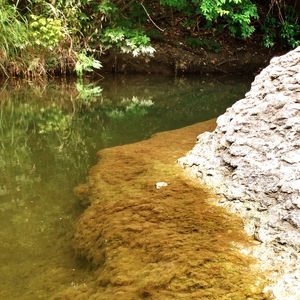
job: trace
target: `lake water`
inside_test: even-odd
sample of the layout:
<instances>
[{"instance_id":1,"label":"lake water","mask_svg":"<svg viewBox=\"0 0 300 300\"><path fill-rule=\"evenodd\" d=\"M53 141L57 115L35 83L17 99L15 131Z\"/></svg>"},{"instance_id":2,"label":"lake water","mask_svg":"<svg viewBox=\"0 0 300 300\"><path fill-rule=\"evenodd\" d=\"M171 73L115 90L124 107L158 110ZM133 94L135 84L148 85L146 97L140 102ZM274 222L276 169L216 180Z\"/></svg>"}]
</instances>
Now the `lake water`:
<instances>
[{"instance_id":1,"label":"lake water","mask_svg":"<svg viewBox=\"0 0 300 300\"><path fill-rule=\"evenodd\" d=\"M229 106L242 97L249 88L251 78L227 78L223 77L183 78L128 76L130 77L107 77L100 81L91 83L59 81L34 84L30 82L7 82L1 84L0 101L0 299L48 299L52 295L73 285L84 283L90 276L88 264L76 258L72 246L73 226L83 208L73 193L73 189L79 182L84 182L89 169L96 161L96 152L103 148L130 143L146 139L154 133L178 128L213 118L223 113Z\"/></svg>"}]
</instances>

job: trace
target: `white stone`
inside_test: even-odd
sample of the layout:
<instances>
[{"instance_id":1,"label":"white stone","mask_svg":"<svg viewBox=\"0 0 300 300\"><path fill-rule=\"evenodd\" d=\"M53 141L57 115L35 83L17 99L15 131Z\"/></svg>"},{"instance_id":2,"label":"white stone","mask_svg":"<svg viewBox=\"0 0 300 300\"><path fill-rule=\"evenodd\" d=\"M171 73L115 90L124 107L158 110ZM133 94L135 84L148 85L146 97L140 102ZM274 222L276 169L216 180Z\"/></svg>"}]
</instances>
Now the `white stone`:
<instances>
[{"instance_id":1,"label":"white stone","mask_svg":"<svg viewBox=\"0 0 300 300\"><path fill-rule=\"evenodd\" d=\"M300 132L300 46L287 54L272 59L270 65L257 75L244 99L237 102L217 119L217 126L214 132L200 135L194 150L181 161L183 166L189 168L192 164L193 174L200 174L201 181L211 187L218 193L224 195L227 200L223 201L221 205L239 214L244 218L246 230L262 241L255 255L265 263L266 269L276 268L283 274L282 279L275 282L271 287L277 300L300 299L300 276L295 273L300 263L299 253L300 249Z\"/></svg>"},{"instance_id":2,"label":"white stone","mask_svg":"<svg viewBox=\"0 0 300 300\"><path fill-rule=\"evenodd\" d=\"M156 189L160 189L169 185L168 184L167 182L158 182L155 184L156 188Z\"/></svg>"}]
</instances>

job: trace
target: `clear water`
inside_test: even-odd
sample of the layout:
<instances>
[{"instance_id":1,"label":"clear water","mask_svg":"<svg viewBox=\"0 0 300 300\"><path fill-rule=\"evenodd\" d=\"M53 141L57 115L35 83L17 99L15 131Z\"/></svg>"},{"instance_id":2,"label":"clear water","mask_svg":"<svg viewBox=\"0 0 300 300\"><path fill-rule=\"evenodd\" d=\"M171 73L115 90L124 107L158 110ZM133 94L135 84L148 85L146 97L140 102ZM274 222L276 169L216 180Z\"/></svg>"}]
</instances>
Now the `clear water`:
<instances>
[{"instance_id":1,"label":"clear water","mask_svg":"<svg viewBox=\"0 0 300 300\"><path fill-rule=\"evenodd\" d=\"M242 97L249 87L250 78L189 78L177 79L161 77L133 77L109 77L95 83L55 82L34 84L17 82L3 83L0 94L0 299L49 299L50 295L73 285L79 284L88 279L89 273L85 263L77 259L72 249L73 224L83 208L73 194L73 188L79 183L84 181L89 168L96 160L96 152L101 149L145 139L156 132L178 128L216 117L225 111L227 107Z\"/></svg>"}]
</instances>

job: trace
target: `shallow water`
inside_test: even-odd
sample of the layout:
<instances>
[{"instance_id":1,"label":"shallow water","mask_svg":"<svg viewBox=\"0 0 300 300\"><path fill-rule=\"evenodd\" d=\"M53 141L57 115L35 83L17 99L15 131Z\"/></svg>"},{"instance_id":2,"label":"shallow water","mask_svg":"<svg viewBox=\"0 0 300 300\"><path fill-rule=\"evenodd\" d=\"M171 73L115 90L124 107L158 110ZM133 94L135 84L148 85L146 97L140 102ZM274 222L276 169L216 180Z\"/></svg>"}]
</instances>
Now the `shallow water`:
<instances>
[{"instance_id":1,"label":"shallow water","mask_svg":"<svg viewBox=\"0 0 300 300\"><path fill-rule=\"evenodd\" d=\"M77 198L73 196L73 189L79 182L83 182L89 168L96 160L96 150L142 140L157 132L181 127L218 116L232 103L243 96L249 86L250 79L240 78L198 78L178 79L155 77L135 77L111 77L90 85L77 84L73 82L52 82L47 85L15 82L3 83L0 96L0 272L0 299L47 299L52 295L71 286L78 285L89 280L89 271L86 263L75 258L72 246L72 239L74 222L83 209Z\"/></svg>"},{"instance_id":2,"label":"shallow water","mask_svg":"<svg viewBox=\"0 0 300 300\"><path fill-rule=\"evenodd\" d=\"M158 133L149 139L135 143L105 149L99 152L100 161L90 170L88 184L79 185L76 190L81 197L88 196L91 205L84 211L76 225L74 244L77 253L86 258L94 268L91 279L84 284L74 286L56 295L55 300L75 299L88 300L135 300L139 299L164 300L178 299L187 300L193 299L212 300L266 300L272 298L262 292L266 282L259 269L255 269L254 260L242 254L240 249L251 246L250 240L242 231L242 221L237 217L230 214L220 207L213 205L217 198L196 181L188 178L176 163L176 158L181 156L192 147L197 134L215 128L215 121L211 120L172 131ZM167 186L157 189L155 184L159 181L167 182Z\"/></svg>"}]
</instances>

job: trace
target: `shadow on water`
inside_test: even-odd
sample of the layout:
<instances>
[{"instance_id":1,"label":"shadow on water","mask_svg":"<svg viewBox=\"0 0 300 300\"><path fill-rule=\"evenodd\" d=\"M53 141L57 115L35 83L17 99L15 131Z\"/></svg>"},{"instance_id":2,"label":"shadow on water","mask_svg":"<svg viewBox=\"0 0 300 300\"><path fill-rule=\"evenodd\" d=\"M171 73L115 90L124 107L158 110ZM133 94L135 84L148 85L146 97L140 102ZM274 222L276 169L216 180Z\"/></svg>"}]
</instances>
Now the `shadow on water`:
<instances>
[{"instance_id":1,"label":"shadow on water","mask_svg":"<svg viewBox=\"0 0 300 300\"><path fill-rule=\"evenodd\" d=\"M178 128L214 117L220 114L237 99L241 98L248 87L249 79L235 78L210 78L198 79L194 78L174 80L169 78L153 77L149 78L141 77L112 77L104 80L99 84L86 84L80 87L73 82L51 82L46 85L33 85L29 83L11 82L2 86L0 104L0 290L0 299L48 299L52 295L71 286L79 286L88 281L91 274L88 264L76 259L72 246L73 226L82 209L72 190L79 182L83 182L88 169L95 163L95 152L100 149L144 140L156 132ZM118 169L118 165L114 163L113 168Z\"/></svg>"}]
</instances>

